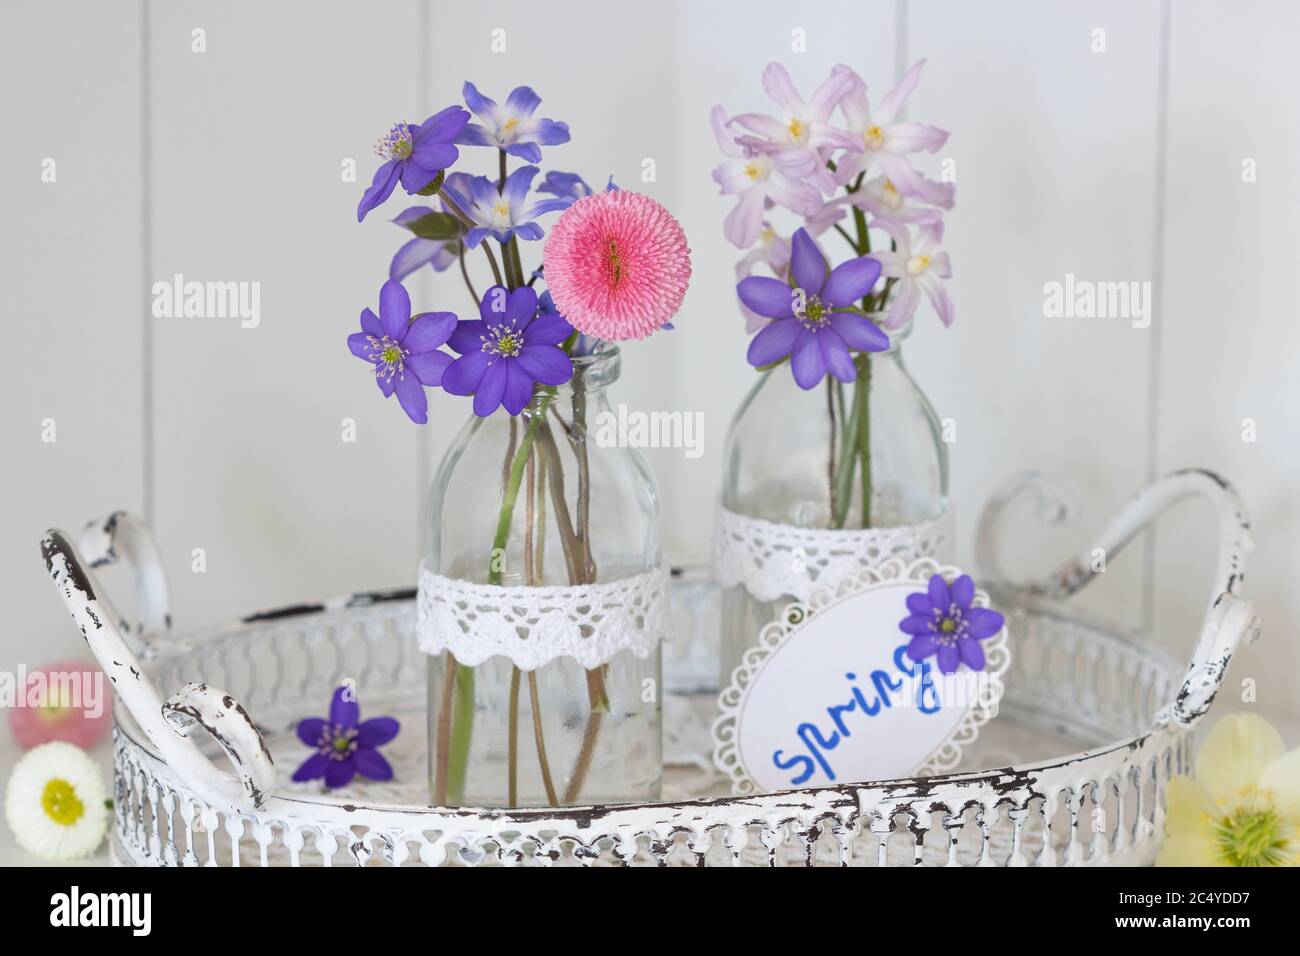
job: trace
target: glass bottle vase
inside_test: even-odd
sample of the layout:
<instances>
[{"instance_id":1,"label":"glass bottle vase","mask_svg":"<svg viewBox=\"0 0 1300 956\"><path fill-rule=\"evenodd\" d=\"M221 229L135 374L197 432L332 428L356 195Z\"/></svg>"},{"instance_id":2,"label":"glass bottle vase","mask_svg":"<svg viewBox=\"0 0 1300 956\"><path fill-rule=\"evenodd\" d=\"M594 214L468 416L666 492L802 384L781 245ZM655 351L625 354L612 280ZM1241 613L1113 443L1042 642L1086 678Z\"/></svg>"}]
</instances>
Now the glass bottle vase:
<instances>
[{"instance_id":1,"label":"glass bottle vase","mask_svg":"<svg viewBox=\"0 0 1300 956\"><path fill-rule=\"evenodd\" d=\"M661 567L659 510L653 473L637 450L589 441L610 411L605 389L619 375L619 349L608 345L592 355L574 358L574 378L565 386L539 389L531 405L515 418L501 410L485 418L472 418L447 451L433 483L427 556L421 572L421 646L431 628L447 646L428 660L429 773L433 802L447 806L527 807L656 800L662 783L659 616L666 613L666 583ZM589 656L613 642L608 659Z\"/></svg>"},{"instance_id":2,"label":"glass bottle vase","mask_svg":"<svg viewBox=\"0 0 1300 956\"><path fill-rule=\"evenodd\" d=\"M891 347L883 352L855 355L857 380L845 384L829 376L811 390L800 389L786 364L764 371L743 402L727 431L719 539L729 539L726 551L715 545L715 571L727 586L723 596L720 682L725 688L744 653L789 602L808 598L806 587L837 584L836 575L888 557L948 559L948 457L937 414L903 363L900 343L910 329L891 331Z\"/></svg>"}]
</instances>

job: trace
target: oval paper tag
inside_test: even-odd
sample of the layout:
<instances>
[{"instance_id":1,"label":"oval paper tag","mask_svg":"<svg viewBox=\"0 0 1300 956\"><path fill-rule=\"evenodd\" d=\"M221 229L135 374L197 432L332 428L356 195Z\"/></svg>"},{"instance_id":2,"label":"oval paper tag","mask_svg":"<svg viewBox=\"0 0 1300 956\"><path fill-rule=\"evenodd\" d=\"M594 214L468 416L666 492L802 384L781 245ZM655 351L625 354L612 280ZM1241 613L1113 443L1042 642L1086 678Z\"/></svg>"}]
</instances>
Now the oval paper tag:
<instances>
[{"instance_id":1,"label":"oval paper tag","mask_svg":"<svg viewBox=\"0 0 1300 956\"><path fill-rule=\"evenodd\" d=\"M715 764L730 777L735 794L889 779L940 772L956 767L964 745L976 739L979 726L994 715L1002 692L1001 677L1011 661L1002 617L988 609L988 599L958 570L924 558L907 567L897 558L812 595L807 605L790 604L779 619L767 625L719 698L721 714L713 726Z\"/></svg>"}]
</instances>

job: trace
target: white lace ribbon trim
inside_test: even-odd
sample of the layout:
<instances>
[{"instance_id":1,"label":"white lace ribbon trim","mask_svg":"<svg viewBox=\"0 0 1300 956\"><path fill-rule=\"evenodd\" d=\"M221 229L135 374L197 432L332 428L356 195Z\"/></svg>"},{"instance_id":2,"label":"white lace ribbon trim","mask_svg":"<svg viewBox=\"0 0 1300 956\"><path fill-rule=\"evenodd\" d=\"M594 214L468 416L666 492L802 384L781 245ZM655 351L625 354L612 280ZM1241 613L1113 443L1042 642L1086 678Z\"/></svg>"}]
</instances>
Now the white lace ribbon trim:
<instances>
[{"instance_id":1,"label":"white lace ribbon trim","mask_svg":"<svg viewBox=\"0 0 1300 956\"><path fill-rule=\"evenodd\" d=\"M825 529L797 527L744 516L719 507L713 542L713 568L716 579L724 587L743 585L752 597L763 602L789 596L806 603L816 585L834 586L837 582L860 573L864 566L874 566L894 557L909 563L924 557L942 557L951 540L951 512L923 524L863 529Z\"/></svg>"},{"instance_id":2,"label":"white lace ribbon trim","mask_svg":"<svg viewBox=\"0 0 1300 956\"><path fill-rule=\"evenodd\" d=\"M498 655L507 657L522 670L531 671L566 655L589 669L605 664L621 651L629 650L639 658L647 657L666 635L669 621L668 578L663 568L605 583L577 586L495 586L448 578L421 567L417 611L417 636L420 649L430 655L450 650L460 662L472 667Z\"/></svg>"}]
</instances>

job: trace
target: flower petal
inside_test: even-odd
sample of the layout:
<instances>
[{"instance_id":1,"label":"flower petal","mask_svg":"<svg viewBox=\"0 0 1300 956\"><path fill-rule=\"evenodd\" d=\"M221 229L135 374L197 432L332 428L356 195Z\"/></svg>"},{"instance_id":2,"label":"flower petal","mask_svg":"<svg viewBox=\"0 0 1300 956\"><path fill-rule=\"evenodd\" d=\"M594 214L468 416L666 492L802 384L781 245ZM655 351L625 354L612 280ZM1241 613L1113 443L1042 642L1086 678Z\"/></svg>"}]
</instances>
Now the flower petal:
<instances>
[{"instance_id":1,"label":"flower petal","mask_svg":"<svg viewBox=\"0 0 1300 956\"><path fill-rule=\"evenodd\" d=\"M1168 782L1165 789L1166 809L1165 833L1170 836L1186 833L1204 832L1211 821L1219 812L1207 793L1191 776L1175 775Z\"/></svg>"},{"instance_id":2,"label":"flower petal","mask_svg":"<svg viewBox=\"0 0 1300 956\"><path fill-rule=\"evenodd\" d=\"M1271 794L1275 808L1293 820L1300 820L1300 747L1286 753L1270 762L1265 768L1260 777L1260 787Z\"/></svg>"},{"instance_id":3,"label":"flower petal","mask_svg":"<svg viewBox=\"0 0 1300 956\"><path fill-rule=\"evenodd\" d=\"M300 741L310 747L316 747L320 742L327 723L323 718L314 717L301 720L297 725L296 733Z\"/></svg>"},{"instance_id":4,"label":"flower petal","mask_svg":"<svg viewBox=\"0 0 1300 956\"><path fill-rule=\"evenodd\" d=\"M422 144L429 141L449 142L461 132L470 119L470 113L458 106L450 106L427 119L420 125L413 137L413 143Z\"/></svg>"},{"instance_id":5,"label":"flower petal","mask_svg":"<svg viewBox=\"0 0 1300 956\"><path fill-rule=\"evenodd\" d=\"M359 726L356 740L360 748L373 748L386 744L396 736L400 729L399 721L391 717L376 717L362 722Z\"/></svg>"},{"instance_id":6,"label":"flower petal","mask_svg":"<svg viewBox=\"0 0 1300 956\"><path fill-rule=\"evenodd\" d=\"M408 275L427 264L433 264L441 255L447 245L446 241L425 239L416 237L403 244L395 255L390 265L390 279L400 281Z\"/></svg>"},{"instance_id":7,"label":"flower petal","mask_svg":"<svg viewBox=\"0 0 1300 956\"><path fill-rule=\"evenodd\" d=\"M905 603L911 613L915 615L932 616L933 610L929 600L928 593L919 592L915 592L908 595Z\"/></svg>"},{"instance_id":8,"label":"flower petal","mask_svg":"<svg viewBox=\"0 0 1300 956\"><path fill-rule=\"evenodd\" d=\"M957 671L960 661L958 649L950 644L939 645L937 652L937 660L940 671L945 674L951 674Z\"/></svg>"},{"instance_id":9,"label":"flower petal","mask_svg":"<svg viewBox=\"0 0 1300 956\"><path fill-rule=\"evenodd\" d=\"M907 654L913 661L920 661L932 655L937 651L939 646L932 634L916 634L907 646Z\"/></svg>"},{"instance_id":10,"label":"flower petal","mask_svg":"<svg viewBox=\"0 0 1300 956\"><path fill-rule=\"evenodd\" d=\"M1226 862L1216 851L1216 846L1211 836L1205 832L1166 836L1155 862L1156 867L1216 867L1225 866Z\"/></svg>"},{"instance_id":11,"label":"flower petal","mask_svg":"<svg viewBox=\"0 0 1300 956\"><path fill-rule=\"evenodd\" d=\"M387 760L377 751L363 747L353 753L351 762L357 772L363 776L373 780L388 780L393 778L393 771Z\"/></svg>"},{"instance_id":12,"label":"flower petal","mask_svg":"<svg viewBox=\"0 0 1300 956\"><path fill-rule=\"evenodd\" d=\"M817 338L817 334L804 328L796 339L792 353L792 370L796 383L805 390L813 388L819 384L826 374L826 367Z\"/></svg>"},{"instance_id":13,"label":"flower petal","mask_svg":"<svg viewBox=\"0 0 1300 956\"><path fill-rule=\"evenodd\" d=\"M936 573L931 576L928 585L928 594L932 607L941 613L946 614L952 602L948 586L943 577Z\"/></svg>"},{"instance_id":14,"label":"flower petal","mask_svg":"<svg viewBox=\"0 0 1300 956\"><path fill-rule=\"evenodd\" d=\"M736 286L738 295L744 304L758 314L774 319L783 319L793 317L794 292L786 283L774 278L763 276L752 276L744 279Z\"/></svg>"},{"instance_id":15,"label":"flower petal","mask_svg":"<svg viewBox=\"0 0 1300 956\"><path fill-rule=\"evenodd\" d=\"M329 715L329 722L337 727L350 728L354 727L358 724L360 709L355 697L355 692L348 685L341 685L335 691L332 697Z\"/></svg>"},{"instance_id":16,"label":"flower petal","mask_svg":"<svg viewBox=\"0 0 1300 956\"><path fill-rule=\"evenodd\" d=\"M830 326L844 341L849 348L864 352L878 352L887 350L890 345L889 336L870 319L853 313L833 312L829 320Z\"/></svg>"},{"instance_id":17,"label":"flower petal","mask_svg":"<svg viewBox=\"0 0 1300 956\"><path fill-rule=\"evenodd\" d=\"M1216 803L1229 807L1240 791L1258 784L1265 768L1283 754L1285 748L1280 734L1269 722L1255 714L1231 714L1216 723L1207 736L1195 762L1196 776Z\"/></svg>"},{"instance_id":18,"label":"flower petal","mask_svg":"<svg viewBox=\"0 0 1300 956\"><path fill-rule=\"evenodd\" d=\"M820 296L827 279L827 263L806 229L799 228L792 237L791 271L797 287L803 290L807 297Z\"/></svg>"},{"instance_id":19,"label":"flower petal","mask_svg":"<svg viewBox=\"0 0 1300 956\"><path fill-rule=\"evenodd\" d=\"M532 181L539 171L538 167L531 165L527 165L514 170L506 179L501 196L508 204L511 210L519 210L529 190Z\"/></svg>"},{"instance_id":20,"label":"flower petal","mask_svg":"<svg viewBox=\"0 0 1300 956\"><path fill-rule=\"evenodd\" d=\"M439 387L446 370L455 360L451 355L438 351L409 354L404 360L404 364L407 370L425 386L434 387Z\"/></svg>"},{"instance_id":21,"label":"flower petal","mask_svg":"<svg viewBox=\"0 0 1300 956\"><path fill-rule=\"evenodd\" d=\"M358 222L361 222L369 211L381 204L390 196L398 181L401 171L399 164L392 160L381 165L376 172L371 186L366 189L359 203L357 213Z\"/></svg>"},{"instance_id":22,"label":"flower petal","mask_svg":"<svg viewBox=\"0 0 1300 956\"><path fill-rule=\"evenodd\" d=\"M413 354L428 352L438 348L445 344L457 327L458 321L456 316L449 312L430 312L416 317L409 327L405 337L402 342L402 348Z\"/></svg>"},{"instance_id":23,"label":"flower petal","mask_svg":"<svg viewBox=\"0 0 1300 956\"><path fill-rule=\"evenodd\" d=\"M357 332L348 336L348 345L350 350L355 356L372 363L370 343L371 336L364 332Z\"/></svg>"},{"instance_id":24,"label":"flower petal","mask_svg":"<svg viewBox=\"0 0 1300 956\"><path fill-rule=\"evenodd\" d=\"M352 758L340 761L328 760L328 764L325 774L325 784L327 788L336 788L344 786L352 780L355 774L355 770Z\"/></svg>"},{"instance_id":25,"label":"flower petal","mask_svg":"<svg viewBox=\"0 0 1300 956\"><path fill-rule=\"evenodd\" d=\"M485 324L480 320L461 320L449 338L447 343L454 351L463 354L480 351L482 343L482 338L486 331Z\"/></svg>"},{"instance_id":26,"label":"flower petal","mask_svg":"<svg viewBox=\"0 0 1300 956\"><path fill-rule=\"evenodd\" d=\"M969 638L958 639L957 646L961 661L973 670L978 671L983 670L985 665L985 657L982 647L977 640Z\"/></svg>"},{"instance_id":27,"label":"flower petal","mask_svg":"<svg viewBox=\"0 0 1300 956\"><path fill-rule=\"evenodd\" d=\"M898 628L905 633L916 635L932 634L931 625L931 618L927 615L917 614L913 614L901 621Z\"/></svg>"},{"instance_id":28,"label":"flower petal","mask_svg":"<svg viewBox=\"0 0 1300 956\"><path fill-rule=\"evenodd\" d=\"M379 299L379 314L385 335L401 343L406 335L411 314L410 296L400 282L387 280L381 288Z\"/></svg>"},{"instance_id":29,"label":"flower petal","mask_svg":"<svg viewBox=\"0 0 1300 956\"><path fill-rule=\"evenodd\" d=\"M506 315L508 319L521 329L525 328L533 318L536 312L538 299L536 291L528 286L522 286L509 293Z\"/></svg>"},{"instance_id":30,"label":"flower petal","mask_svg":"<svg viewBox=\"0 0 1300 956\"><path fill-rule=\"evenodd\" d=\"M821 294L822 301L837 306L848 306L863 298L877 282L881 272L881 262L865 256L848 260L836 267L825 281Z\"/></svg>"},{"instance_id":31,"label":"flower petal","mask_svg":"<svg viewBox=\"0 0 1300 956\"><path fill-rule=\"evenodd\" d=\"M1005 623L1005 618L1001 613L987 608L971 608L964 616L968 626L967 634L974 639L981 640L991 638L1001 631Z\"/></svg>"},{"instance_id":32,"label":"flower petal","mask_svg":"<svg viewBox=\"0 0 1300 956\"><path fill-rule=\"evenodd\" d=\"M395 389L399 403L410 419L417 424L427 424L427 396L421 381L415 374L399 374L397 378Z\"/></svg>"},{"instance_id":33,"label":"flower petal","mask_svg":"<svg viewBox=\"0 0 1300 956\"><path fill-rule=\"evenodd\" d=\"M954 580L950 589L951 598L962 611L969 610L974 596L974 583L970 576L963 574Z\"/></svg>"},{"instance_id":34,"label":"flower petal","mask_svg":"<svg viewBox=\"0 0 1300 956\"><path fill-rule=\"evenodd\" d=\"M563 384L571 379L573 374L573 367L571 359L562 349L554 345L539 345L527 344L520 352L516 359L521 371L535 381L551 386Z\"/></svg>"},{"instance_id":35,"label":"flower petal","mask_svg":"<svg viewBox=\"0 0 1300 956\"><path fill-rule=\"evenodd\" d=\"M304 782L320 778L324 776L330 764L329 758L322 754L317 753L309 757L300 765L292 776L292 780L296 782Z\"/></svg>"},{"instance_id":36,"label":"flower petal","mask_svg":"<svg viewBox=\"0 0 1300 956\"><path fill-rule=\"evenodd\" d=\"M494 285L485 292L480 303L480 317L487 324L495 327L505 321L509 312L510 293L504 286Z\"/></svg>"},{"instance_id":37,"label":"flower petal","mask_svg":"<svg viewBox=\"0 0 1300 956\"><path fill-rule=\"evenodd\" d=\"M817 332L817 338L823 361L829 373L842 382L851 382L856 379L857 369L846 345L833 328L826 327Z\"/></svg>"},{"instance_id":38,"label":"flower petal","mask_svg":"<svg viewBox=\"0 0 1300 956\"><path fill-rule=\"evenodd\" d=\"M506 383L501 402L507 413L513 416L519 414L529 403L533 394L533 380L520 366L518 359L507 359L502 362L506 369Z\"/></svg>"},{"instance_id":39,"label":"flower petal","mask_svg":"<svg viewBox=\"0 0 1300 956\"><path fill-rule=\"evenodd\" d=\"M480 417L487 417L499 407L504 396L508 375L506 361L498 360L489 364L482 376L474 395L473 407L474 413Z\"/></svg>"},{"instance_id":40,"label":"flower petal","mask_svg":"<svg viewBox=\"0 0 1300 956\"><path fill-rule=\"evenodd\" d=\"M751 341L747 353L747 362L756 367L763 367L790 355L803 326L797 319L792 317L773 321L759 331Z\"/></svg>"},{"instance_id":41,"label":"flower petal","mask_svg":"<svg viewBox=\"0 0 1300 956\"><path fill-rule=\"evenodd\" d=\"M527 327L524 332L525 342L530 345L557 345L569 337L573 331L572 326L557 313L552 312L538 315Z\"/></svg>"},{"instance_id":42,"label":"flower petal","mask_svg":"<svg viewBox=\"0 0 1300 956\"><path fill-rule=\"evenodd\" d=\"M462 357L453 362L443 373L441 387L450 394L465 396L475 394L492 358L480 350L467 351Z\"/></svg>"},{"instance_id":43,"label":"flower petal","mask_svg":"<svg viewBox=\"0 0 1300 956\"><path fill-rule=\"evenodd\" d=\"M369 307L363 309L360 315L360 322L362 330L371 335L376 337L380 337L384 334L382 324L379 318Z\"/></svg>"}]
</instances>

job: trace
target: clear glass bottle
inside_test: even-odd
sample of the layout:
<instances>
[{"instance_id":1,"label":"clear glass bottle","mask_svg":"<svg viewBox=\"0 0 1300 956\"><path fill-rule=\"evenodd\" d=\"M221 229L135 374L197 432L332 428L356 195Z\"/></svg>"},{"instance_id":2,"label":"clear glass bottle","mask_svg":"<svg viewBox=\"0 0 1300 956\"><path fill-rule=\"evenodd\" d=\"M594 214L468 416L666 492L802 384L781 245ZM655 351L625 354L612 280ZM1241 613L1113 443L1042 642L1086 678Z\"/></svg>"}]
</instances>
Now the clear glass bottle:
<instances>
[{"instance_id":1,"label":"clear glass bottle","mask_svg":"<svg viewBox=\"0 0 1300 956\"><path fill-rule=\"evenodd\" d=\"M736 514L800 528L874 529L924 525L946 515L949 459L936 412L903 363L900 346L911 325L890 332L891 347L885 352L855 355L859 376L854 383L841 383L830 376L810 391L798 387L787 363L764 372L743 401L729 428L724 459L723 507ZM794 595L767 601L756 600L742 585L734 585L723 595L721 666L720 680L725 687L745 650L755 644L761 627L771 622ZM864 471L856 447L869 446L869 468Z\"/></svg>"},{"instance_id":2,"label":"clear glass bottle","mask_svg":"<svg viewBox=\"0 0 1300 956\"><path fill-rule=\"evenodd\" d=\"M567 385L538 391L531 406L514 419L501 410L485 418L472 417L446 453L432 487L426 569L457 580L511 587L598 584L632 577L661 567L660 522L654 474L637 450L591 439L610 410L605 388L619 376L619 349L604 345L594 354L574 358L574 376ZM588 670L571 657L560 657L532 671L522 671L501 654L472 667L457 664L449 651L430 657L428 664L429 773L433 802L442 805L517 807L657 800L662 778L660 651L641 659L624 649L604 666ZM511 464L522 455L524 464L515 495L510 494ZM513 500L506 523L503 505Z\"/></svg>"}]
</instances>

